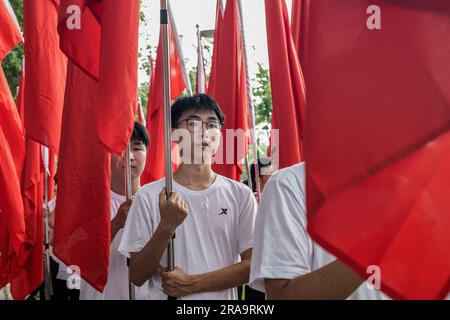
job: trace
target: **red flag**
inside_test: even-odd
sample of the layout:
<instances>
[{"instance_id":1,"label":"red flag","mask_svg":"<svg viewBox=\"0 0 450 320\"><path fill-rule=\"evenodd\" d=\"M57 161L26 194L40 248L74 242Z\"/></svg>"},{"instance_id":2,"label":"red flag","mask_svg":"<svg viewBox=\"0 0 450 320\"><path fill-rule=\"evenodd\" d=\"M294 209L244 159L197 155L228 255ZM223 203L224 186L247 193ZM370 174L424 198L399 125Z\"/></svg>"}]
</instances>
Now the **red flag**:
<instances>
[{"instance_id":1,"label":"red flag","mask_svg":"<svg viewBox=\"0 0 450 320\"><path fill-rule=\"evenodd\" d=\"M22 37L20 31L15 15L10 5L8 0L2 0L0 3L0 19L1 23L0 34L0 61L2 61L7 54L22 41Z\"/></svg>"},{"instance_id":2,"label":"red flag","mask_svg":"<svg viewBox=\"0 0 450 320\"><path fill-rule=\"evenodd\" d=\"M450 201L448 196L450 180L450 49L448 38L450 31L450 4L446 1L411 0L406 2L378 1L378 6L373 6L371 1L345 1L324 0L311 2L309 34L306 54L308 102L305 138L305 157L307 165L308 227L313 238L326 249L348 264L364 278L368 277L367 266L374 265L379 267L382 290L394 298L429 299L444 298L450 290Z\"/></svg>"},{"instance_id":3,"label":"red flag","mask_svg":"<svg viewBox=\"0 0 450 320\"><path fill-rule=\"evenodd\" d=\"M44 266L43 253L44 236L43 231L43 170L41 154L41 145L31 139L27 139L25 165L23 172L22 183L22 195L24 207L25 231L25 237L24 246L20 256L20 261L23 266L18 274L11 280L11 292L15 300L19 300L23 299L41 285L44 279L43 264Z\"/></svg>"},{"instance_id":4,"label":"red flag","mask_svg":"<svg viewBox=\"0 0 450 320\"><path fill-rule=\"evenodd\" d=\"M218 46L218 55L220 63L217 64L214 86L210 92L211 96L216 100L226 116L226 122L222 132L224 135L216 157L216 163L213 167L216 172L229 178L240 181L242 170L242 161L247 149L248 141L240 141L236 137L227 142L226 130L232 130L241 129L246 133L248 128L248 105L245 62L240 25L239 21L237 0L231 0L227 2L220 32L219 42L215 41Z\"/></svg>"},{"instance_id":5,"label":"red flag","mask_svg":"<svg viewBox=\"0 0 450 320\"><path fill-rule=\"evenodd\" d=\"M302 142L303 116L305 105L305 86L302 72L290 29L288 15L286 5L284 0L276 0L270 1L266 0L265 3L268 46L269 55L272 101L273 106L272 117L272 130L277 129L279 134L278 145L271 145L276 148L276 155L278 159L278 167L281 168L290 166L302 160Z\"/></svg>"},{"instance_id":6,"label":"red flag","mask_svg":"<svg viewBox=\"0 0 450 320\"><path fill-rule=\"evenodd\" d=\"M223 5L223 0L217 0L216 9L216 15L214 35L214 42L210 74L208 85L208 95L214 92L216 77L217 67L219 59L219 55L220 37L223 21L224 10Z\"/></svg>"},{"instance_id":7,"label":"red flag","mask_svg":"<svg viewBox=\"0 0 450 320\"><path fill-rule=\"evenodd\" d=\"M15 274L20 266L20 254L25 236L25 231L24 212L20 189L20 178L22 173L25 150L25 141L19 116L13 99L2 69L0 69L0 176L0 283L0 287L5 286L10 280L12 275Z\"/></svg>"},{"instance_id":8,"label":"red flag","mask_svg":"<svg viewBox=\"0 0 450 320\"><path fill-rule=\"evenodd\" d=\"M307 41L306 37L308 33L308 29L309 21L308 23L309 16L309 12L310 4L311 0L292 0L291 24L292 34L295 46L301 65L304 71L305 64L304 57L305 46Z\"/></svg>"},{"instance_id":9,"label":"red flag","mask_svg":"<svg viewBox=\"0 0 450 320\"><path fill-rule=\"evenodd\" d=\"M112 153L122 154L128 144L133 128L135 116L137 96L138 44L139 10L140 1L136 0L125 1L119 0L62 0L60 8L60 19L58 30L61 36L61 47L69 59L94 78L99 80L99 94L102 98L98 100L97 111L98 115L97 124L98 137L104 146ZM77 5L81 10L79 18L77 21L77 12L74 13L72 5Z\"/></svg>"},{"instance_id":10,"label":"red flag","mask_svg":"<svg viewBox=\"0 0 450 320\"><path fill-rule=\"evenodd\" d=\"M162 41L162 36L160 31L159 45L158 45L155 70L155 76L151 83L147 116L147 127L150 137L150 144L147 156L146 165L144 171L141 176L141 183L144 184L158 180L164 176L165 172L164 143L164 119L163 96L163 80L162 49L161 45ZM170 75L171 99L174 99L180 95L184 89L188 87L183 76L184 71L184 66L180 47L177 43L178 34L175 29L173 16L169 13L169 31L170 53Z\"/></svg>"},{"instance_id":11,"label":"red flag","mask_svg":"<svg viewBox=\"0 0 450 320\"><path fill-rule=\"evenodd\" d=\"M12 294L15 299L23 299L34 290L39 287L43 280L43 217L42 213L43 203L43 170L41 156L41 145L27 137L26 144L25 162L21 182L21 201L23 202L25 229L24 244L19 256L20 271L11 273L11 290ZM20 118L24 120L25 106L25 72L22 68L19 91L16 99L17 109L19 110Z\"/></svg>"},{"instance_id":12,"label":"red flag","mask_svg":"<svg viewBox=\"0 0 450 320\"><path fill-rule=\"evenodd\" d=\"M24 0L23 4L26 68L25 105L27 109L24 115L27 136L48 147L56 153L58 152L61 127L61 122L67 66L66 58L59 48L59 36L57 32L58 14L58 8L54 1L50 0L37 1L33 0Z\"/></svg>"},{"instance_id":13,"label":"red flag","mask_svg":"<svg viewBox=\"0 0 450 320\"><path fill-rule=\"evenodd\" d=\"M97 103L98 91L98 83L73 64L69 62L67 77L67 81L60 149L58 165L58 200L56 205L54 241L54 254L68 266L73 265L78 266L81 272L81 277L98 290L102 291L107 280L108 272L110 245L110 201L109 197L110 181L109 170L110 162L109 154L98 141L96 124L99 116L91 107Z\"/></svg>"}]
</instances>

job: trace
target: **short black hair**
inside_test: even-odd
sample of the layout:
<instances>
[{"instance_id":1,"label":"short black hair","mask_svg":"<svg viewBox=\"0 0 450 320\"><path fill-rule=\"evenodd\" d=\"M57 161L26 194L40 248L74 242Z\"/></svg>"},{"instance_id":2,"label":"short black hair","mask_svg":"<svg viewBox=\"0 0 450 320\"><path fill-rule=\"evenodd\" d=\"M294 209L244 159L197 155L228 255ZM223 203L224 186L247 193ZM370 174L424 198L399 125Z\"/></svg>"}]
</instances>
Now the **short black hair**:
<instances>
[{"instance_id":1,"label":"short black hair","mask_svg":"<svg viewBox=\"0 0 450 320\"><path fill-rule=\"evenodd\" d=\"M178 98L173 104L171 110L171 124L174 129L179 122L182 114L186 111L190 110L199 111L214 111L221 125L224 125L225 121L225 116L223 112L220 108L216 101L211 97L206 94L199 93L192 96L187 96Z\"/></svg>"},{"instance_id":2,"label":"short black hair","mask_svg":"<svg viewBox=\"0 0 450 320\"><path fill-rule=\"evenodd\" d=\"M145 126L144 126L140 123L136 121L135 120L133 131L131 137L131 141L135 141L142 142L146 147L147 148L149 144L149 135L147 130Z\"/></svg>"}]
</instances>

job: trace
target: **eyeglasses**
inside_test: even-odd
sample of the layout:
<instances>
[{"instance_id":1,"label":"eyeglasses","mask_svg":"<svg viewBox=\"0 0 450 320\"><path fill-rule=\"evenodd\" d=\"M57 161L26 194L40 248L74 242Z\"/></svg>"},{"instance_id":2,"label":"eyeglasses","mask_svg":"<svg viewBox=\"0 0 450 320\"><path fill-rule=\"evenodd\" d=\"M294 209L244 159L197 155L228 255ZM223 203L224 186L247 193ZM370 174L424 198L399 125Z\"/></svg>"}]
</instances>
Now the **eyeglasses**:
<instances>
[{"instance_id":1,"label":"eyeglasses","mask_svg":"<svg viewBox=\"0 0 450 320\"><path fill-rule=\"evenodd\" d=\"M180 123L185 122L187 122L187 127L189 131L193 132L197 132L202 130L203 126L203 124L206 124L206 129L211 133L216 133L221 130L221 125L219 121L215 121L215 120L204 122L200 120L196 119L186 119L179 121L176 125L177 127Z\"/></svg>"}]
</instances>

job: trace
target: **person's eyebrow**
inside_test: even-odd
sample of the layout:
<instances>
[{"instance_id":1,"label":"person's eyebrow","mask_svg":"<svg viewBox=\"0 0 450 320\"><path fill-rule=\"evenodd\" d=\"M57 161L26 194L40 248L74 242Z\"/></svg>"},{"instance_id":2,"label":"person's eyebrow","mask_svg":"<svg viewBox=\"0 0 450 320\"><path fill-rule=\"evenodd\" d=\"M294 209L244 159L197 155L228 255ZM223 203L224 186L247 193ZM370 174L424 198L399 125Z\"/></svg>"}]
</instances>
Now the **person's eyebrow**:
<instances>
[{"instance_id":1,"label":"person's eyebrow","mask_svg":"<svg viewBox=\"0 0 450 320\"><path fill-rule=\"evenodd\" d=\"M133 141L134 145L143 145L145 144L141 141L135 140Z\"/></svg>"},{"instance_id":2,"label":"person's eyebrow","mask_svg":"<svg viewBox=\"0 0 450 320\"><path fill-rule=\"evenodd\" d=\"M215 116L211 116L206 119L211 120L219 121L217 117Z\"/></svg>"},{"instance_id":3,"label":"person's eyebrow","mask_svg":"<svg viewBox=\"0 0 450 320\"><path fill-rule=\"evenodd\" d=\"M202 119L198 116L194 115L192 115L188 116L185 120L194 119Z\"/></svg>"}]
</instances>

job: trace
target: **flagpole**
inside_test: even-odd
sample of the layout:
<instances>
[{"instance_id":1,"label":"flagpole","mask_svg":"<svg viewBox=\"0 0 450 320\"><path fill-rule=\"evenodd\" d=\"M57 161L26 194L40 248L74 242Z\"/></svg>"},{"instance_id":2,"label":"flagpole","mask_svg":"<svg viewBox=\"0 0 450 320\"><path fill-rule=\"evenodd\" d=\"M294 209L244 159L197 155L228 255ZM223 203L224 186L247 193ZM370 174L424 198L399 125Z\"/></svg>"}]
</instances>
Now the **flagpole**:
<instances>
[{"instance_id":1,"label":"flagpole","mask_svg":"<svg viewBox=\"0 0 450 320\"><path fill-rule=\"evenodd\" d=\"M133 194L132 193L132 188L131 169L130 144L128 144L125 150L124 168L125 172L124 177L125 175L125 186L126 200L128 200L132 199ZM130 259L127 259L128 269L129 279L128 283L129 287L129 300L135 300L135 287L133 283L131 281L131 275L130 273L131 271L129 267L130 263Z\"/></svg>"},{"instance_id":2,"label":"flagpole","mask_svg":"<svg viewBox=\"0 0 450 320\"><path fill-rule=\"evenodd\" d=\"M201 36L199 26L200 25L196 24L197 34L197 71L196 80L197 86L196 91L199 93L205 93L206 89L206 81L204 72L203 51L202 45L201 42Z\"/></svg>"},{"instance_id":3,"label":"flagpole","mask_svg":"<svg viewBox=\"0 0 450 320\"><path fill-rule=\"evenodd\" d=\"M247 87L248 105L250 118L249 120L251 128L251 139L253 158L253 163L255 171L255 179L256 189L258 200L260 199L260 181L258 159L258 154L257 143L255 135L255 113L251 95L251 86L248 67L247 50L245 38L245 34L243 22L243 17L241 0L238 0L238 4L240 25L242 40L244 54L244 58L246 70L246 81Z\"/></svg>"},{"instance_id":4,"label":"flagpole","mask_svg":"<svg viewBox=\"0 0 450 320\"><path fill-rule=\"evenodd\" d=\"M171 122L170 89L170 57L169 59L170 51L169 45L168 6L168 0L161 0L161 9L160 13L162 37L161 36L162 42L163 69L164 99L164 119L165 127L164 125L165 151L165 178L166 196L168 199L172 192L172 184L173 176L171 160ZM168 265L168 270L170 271L174 270L175 263L174 242L175 234L169 242L167 251ZM168 300L177 299L173 297L168 297Z\"/></svg>"},{"instance_id":5,"label":"flagpole","mask_svg":"<svg viewBox=\"0 0 450 320\"><path fill-rule=\"evenodd\" d=\"M46 213L44 216L44 233L45 261L44 282L45 288L44 290L45 300L51 300L51 296L53 295L51 274L50 263L49 242L49 238L48 215L50 214L49 207L49 201L48 196L49 192L48 188L49 168L49 151L47 147L41 146L42 155L44 167L44 205Z\"/></svg>"}]
</instances>

